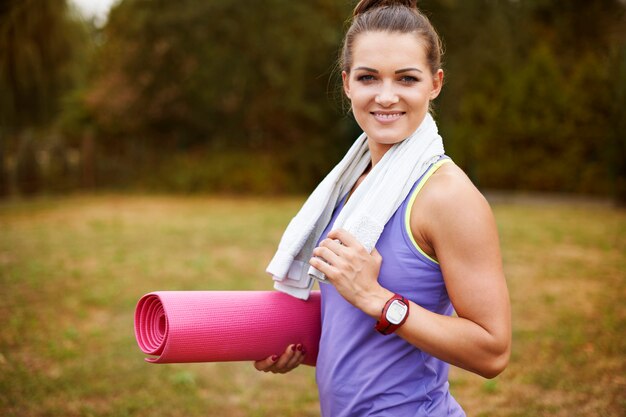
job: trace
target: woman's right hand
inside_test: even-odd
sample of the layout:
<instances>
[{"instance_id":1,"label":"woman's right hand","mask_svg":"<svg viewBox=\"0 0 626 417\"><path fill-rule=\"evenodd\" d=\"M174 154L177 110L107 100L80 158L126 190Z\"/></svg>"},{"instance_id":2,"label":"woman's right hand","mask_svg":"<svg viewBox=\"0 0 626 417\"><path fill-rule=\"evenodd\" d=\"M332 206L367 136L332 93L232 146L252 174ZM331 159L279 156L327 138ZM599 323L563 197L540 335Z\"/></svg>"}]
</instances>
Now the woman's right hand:
<instances>
[{"instance_id":1,"label":"woman's right hand","mask_svg":"<svg viewBox=\"0 0 626 417\"><path fill-rule=\"evenodd\" d=\"M303 362L306 352L302 344L292 344L287 346L286 351L279 356L274 355L262 360L254 362L254 366L258 371L277 373L287 373L299 366Z\"/></svg>"}]
</instances>

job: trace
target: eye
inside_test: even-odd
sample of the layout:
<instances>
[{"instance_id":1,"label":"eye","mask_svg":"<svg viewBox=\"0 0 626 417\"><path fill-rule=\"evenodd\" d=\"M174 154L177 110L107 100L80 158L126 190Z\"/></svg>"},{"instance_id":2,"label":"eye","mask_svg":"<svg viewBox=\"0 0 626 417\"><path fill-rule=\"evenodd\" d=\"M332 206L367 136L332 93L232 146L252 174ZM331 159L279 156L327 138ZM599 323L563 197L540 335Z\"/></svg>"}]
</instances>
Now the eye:
<instances>
[{"instance_id":1,"label":"eye","mask_svg":"<svg viewBox=\"0 0 626 417\"><path fill-rule=\"evenodd\" d=\"M416 77L408 75L405 75L400 78L400 80L401 82L407 84L412 84L417 82L420 80Z\"/></svg>"},{"instance_id":2,"label":"eye","mask_svg":"<svg viewBox=\"0 0 626 417\"><path fill-rule=\"evenodd\" d=\"M357 76L357 81L363 82L367 83L375 80L375 78L373 75L369 74L365 74Z\"/></svg>"}]
</instances>

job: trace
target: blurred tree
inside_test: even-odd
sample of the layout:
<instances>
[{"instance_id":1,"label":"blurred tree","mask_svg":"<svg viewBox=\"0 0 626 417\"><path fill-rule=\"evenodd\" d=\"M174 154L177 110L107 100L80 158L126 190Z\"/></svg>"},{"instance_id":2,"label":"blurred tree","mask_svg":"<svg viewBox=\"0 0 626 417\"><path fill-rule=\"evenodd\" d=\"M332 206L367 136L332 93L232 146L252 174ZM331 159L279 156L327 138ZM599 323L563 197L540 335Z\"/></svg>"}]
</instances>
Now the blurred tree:
<instances>
[{"instance_id":1,"label":"blurred tree","mask_svg":"<svg viewBox=\"0 0 626 417\"><path fill-rule=\"evenodd\" d=\"M92 82L67 97L63 119L80 130L94 124L93 144L83 144L86 149L98 149L98 165L110 170L95 176L107 181L137 179L175 190L305 190L312 187L345 150L358 132L353 121L338 110L334 64L343 34L344 21L356 1L317 0L308 2L266 0L243 3L232 0L181 1L149 0L123 0L112 10L95 63ZM617 0L555 2L547 0L424 0L419 3L444 37L446 85L435 108L448 151L480 187L578 192L606 194L623 182L622 141L624 106L618 52L624 46L624 2ZM102 151L113 157L102 159ZM257 174L262 167L270 173Z\"/></svg>"},{"instance_id":2,"label":"blurred tree","mask_svg":"<svg viewBox=\"0 0 626 417\"><path fill-rule=\"evenodd\" d=\"M489 182L490 175L484 175L484 164L490 162L484 160L485 149L492 145L493 126L498 120L501 102L508 95L504 86L511 71L519 68L525 54L523 47L526 35L524 31L516 30L523 24L517 5L510 2L483 0L471 1L450 0L445 2L422 2L426 11L433 7L432 18L443 39L445 52L444 59L445 85L436 107L439 122L445 137L447 151L468 173L477 184L494 187ZM506 149L505 142L500 141L495 149ZM506 131L498 133L504 135Z\"/></svg>"},{"instance_id":3,"label":"blurred tree","mask_svg":"<svg viewBox=\"0 0 626 417\"><path fill-rule=\"evenodd\" d=\"M40 189L42 185L41 168L36 156L36 150L32 134L29 130L21 138L16 159L16 167L15 171L16 183L18 190L24 195L31 195L37 193Z\"/></svg>"},{"instance_id":4,"label":"blurred tree","mask_svg":"<svg viewBox=\"0 0 626 417\"><path fill-rule=\"evenodd\" d=\"M612 134L610 138L611 144L605 151L609 154L609 166L613 182L613 188L612 193L618 203L622 206L626 206L626 101L626 41L614 49L615 59L614 73L615 79L610 80L614 83L614 88L610 89L611 98L613 105L611 109L611 118L613 125Z\"/></svg>"},{"instance_id":5,"label":"blurred tree","mask_svg":"<svg viewBox=\"0 0 626 417\"><path fill-rule=\"evenodd\" d=\"M209 139L221 146L272 142L280 135L282 140L292 138L293 126L300 126L303 121L309 124L325 116L323 108L308 100L307 93L318 99L326 90L326 79L318 79L328 74L340 33L327 21L337 14L337 7L330 1L305 4L283 0L273 0L245 4L231 0L196 2L137 1L127 0L112 11L105 33L106 43L102 52L101 71L88 102L98 110L99 122L112 133L121 130L156 138L161 145L165 139L183 147ZM296 135L303 130L295 129Z\"/></svg>"},{"instance_id":6,"label":"blurred tree","mask_svg":"<svg viewBox=\"0 0 626 417\"><path fill-rule=\"evenodd\" d=\"M337 115L337 106L328 101L329 75L332 71L341 37L341 26L350 6L336 1L295 2L288 0L271 0L243 3L233 0L181 1L177 2L126 0L113 9L104 32L105 42L101 51L96 79L85 100L89 112L95 116L107 149L130 148L128 141L145 143L154 149L220 151L232 149L275 154L277 163L282 156L287 159L320 141L334 153L353 138L338 138L339 125L346 123ZM306 174L312 183L327 167L325 154L307 155L318 160L314 165L325 165Z\"/></svg>"},{"instance_id":7,"label":"blurred tree","mask_svg":"<svg viewBox=\"0 0 626 417\"><path fill-rule=\"evenodd\" d=\"M4 132L0 126L0 197L8 196L9 192L9 177L8 172L6 167L5 154L5 141Z\"/></svg>"},{"instance_id":8,"label":"blurred tree","mask_svg":"<svg viewBox=\"0 0 626 417\"><path fill-rule=\"evenodd\" d=\"M39 170L33 167L38 163L35 154L37 132L48 128L59 114L62 96L73 86L79 62L75 61L77 51L85 38L83 27L68 8L65 0L3 0L0 4L0 171L0 184L5 184L7 176L4 153L18 152L16 178L23 184L18 188L30 193L40 188L32 182L41 180ZM28 130L28 137L18 138ZM11 149L17 146L19 150ZM21 163L19 158L25 158ZM7 189L3 185L0 189Z\"/></svg>"},{"instance_id":9,"label":"blurred tree","mask_svg":"<svg viewBox=\"0 0 626 417\"><path fill-rule=\"evenodd\" d=\"M57 134L53 134L47 141L47 162L43 171L45 189L49 192L60 193L66 192L73 187L77 180L72 178L72 172L68 158L67 148L62 137Z\"/></svg>"},{"instance_id":10,"label":"blurred tree","mask_svg":"<svg viewBox=\"0 0 626 417\"><path fill-rule=\"evenodd\" d=\"M554 2L545 0L507 1L478 0L471 2L449 0L445 2L420 2L426 8L433 6L436 27L441 30L446 46L446 85L439 101L438 114L448 151L481 187L594 193L607 195L618 169L611 173L608 166L617 146L611 139L617 119L613 117L615 105L625 112L625 103L612 99L617 75L610 51L624 42L624 4L617 0Z\"/></svg>"},{"instance_id":11,"label":"blurred tree","mask_svg":"<svg viewBox=\"0 0 626 417\"><path fill-rule=\"evenodd\" d=\"M50 122L53 117L57 114L61 93L71 86L71 65L77 39L77 26L69 17L65 0L4 0L0 5L0 92L0 124L10 131L14 131L27 127L40 126Z\"/></svg>"}]
</instances>

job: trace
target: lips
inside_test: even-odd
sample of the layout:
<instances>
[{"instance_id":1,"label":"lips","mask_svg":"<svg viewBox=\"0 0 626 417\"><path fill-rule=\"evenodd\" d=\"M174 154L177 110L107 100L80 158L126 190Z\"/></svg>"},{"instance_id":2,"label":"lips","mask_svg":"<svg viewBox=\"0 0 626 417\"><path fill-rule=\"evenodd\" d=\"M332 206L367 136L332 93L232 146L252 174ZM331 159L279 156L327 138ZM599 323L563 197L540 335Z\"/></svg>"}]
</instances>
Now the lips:
<instances>
[{"instance_id":1,"label":"lips","mask_svg":"<svg viewBox=\"0 0 626 417\"><path fill-rule=\"evenodd\" d=\"M378 121L382 123L391 123L401 118L407 113L399 111L388 111L384 112L380 111L373 111L375 112L370 112L374 117Z\"/></svg>"}]
</instances>

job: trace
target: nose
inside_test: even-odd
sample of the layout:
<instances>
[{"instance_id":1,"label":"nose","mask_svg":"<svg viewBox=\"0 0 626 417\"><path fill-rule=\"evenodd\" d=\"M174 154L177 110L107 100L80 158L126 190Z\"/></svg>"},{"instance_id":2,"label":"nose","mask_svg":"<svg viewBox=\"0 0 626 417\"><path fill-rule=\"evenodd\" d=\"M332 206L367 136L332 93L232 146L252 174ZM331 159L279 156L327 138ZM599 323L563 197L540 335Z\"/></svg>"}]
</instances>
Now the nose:
<instances>
[{"instance_id":1,"label":"nose","mask_svg":"<svg viewBox=\"0 0 626 417\"><path fill-rule=\"evenodd\" d=\"M375 100L376 103L384 107L388 107L395 104L399 101L399 97L395 91L393 84L389 82L386 82L381 85L380 89L376 95Z\"/></svg>"}]
</instances>

